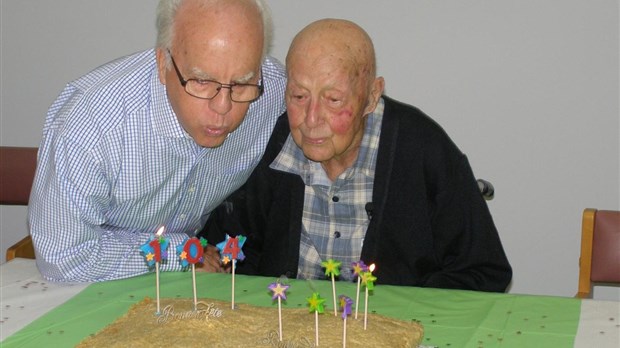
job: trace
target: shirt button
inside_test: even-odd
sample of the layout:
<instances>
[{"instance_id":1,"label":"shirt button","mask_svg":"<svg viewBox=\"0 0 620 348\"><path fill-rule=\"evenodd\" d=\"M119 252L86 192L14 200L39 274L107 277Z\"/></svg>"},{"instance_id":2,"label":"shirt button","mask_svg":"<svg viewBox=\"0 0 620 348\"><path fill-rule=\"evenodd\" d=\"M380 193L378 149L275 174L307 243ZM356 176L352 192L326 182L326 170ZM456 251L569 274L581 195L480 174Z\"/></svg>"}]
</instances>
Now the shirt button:
<instances>
[{"instance_id":1,"label":"shirt button","mask_svg":"<svg viewBox=\"0 0 620 348\"><path fill-rule=\"evenodd\" d=\"M335 231L337 232L334 232L334 236L335 238L339 238L341 237L341 233L339 231Z\"/></svg>"},{"instance_id":2,"label":"shirt button","mask_svg":"<svg viewBox=\"0 0 620 348\"><path fill-rule=\"evenodd\" d=\"M190 193L193 193L195 190L195 186L191 186L188 188L188 192Z\"/></svg>"},{"instance_id":3,"label":"shirt button","mask_svg":"<svg viewBox=\"0 0 620 348\"><path fill-rule=\"evenodd\" d=\"M186 218L186 214L181 214L179 217L179 219L184 220Z\"/></svg>"},{"instance_id":4,"label":"shirt button","mask_svg":"<svg viewBox=\"0 0 620 348\"><path fill-rule=\"evenodd\" d=\"M337 196L333 196L332 199L333 202L338 202L339 201L339 197Z\"/></svg>"}]
</instances>

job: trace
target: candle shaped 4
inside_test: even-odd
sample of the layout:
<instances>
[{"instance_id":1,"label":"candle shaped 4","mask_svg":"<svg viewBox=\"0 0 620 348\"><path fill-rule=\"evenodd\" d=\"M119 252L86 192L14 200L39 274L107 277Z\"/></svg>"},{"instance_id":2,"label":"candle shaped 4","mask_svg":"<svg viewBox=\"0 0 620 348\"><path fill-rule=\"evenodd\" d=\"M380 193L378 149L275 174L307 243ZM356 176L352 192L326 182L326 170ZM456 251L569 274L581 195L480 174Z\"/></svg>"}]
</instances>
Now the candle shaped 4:
<instances>
[{"instance_id":1,"label":"candle shaped 4","mask_svg":"<svg viewBox=\"0 0 620 348\"><path fill-rule=\"evenodd\" d=\"M230 237L227 233L225 240L217 244L216 246L220 251L221 261L225 264L232 261L232 276L231 299L231 309L234 309L235 303L234 304L235 292L235 275L236 261L238 260L242 261L245 257L242 250L243 245L247 237L241 235L234 237Z\"/></svg>"}]
</instances>

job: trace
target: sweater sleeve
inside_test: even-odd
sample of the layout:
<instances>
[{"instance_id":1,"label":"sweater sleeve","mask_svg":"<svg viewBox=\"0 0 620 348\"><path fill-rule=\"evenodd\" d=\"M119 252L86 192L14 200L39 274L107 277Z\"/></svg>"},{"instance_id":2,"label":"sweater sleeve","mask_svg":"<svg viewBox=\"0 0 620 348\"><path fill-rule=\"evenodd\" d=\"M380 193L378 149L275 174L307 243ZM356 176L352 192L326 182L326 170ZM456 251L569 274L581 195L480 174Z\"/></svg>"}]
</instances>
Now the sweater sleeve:
<instances>
[{"instance_id":1,"label":"sweater sleeve","mask_svg":"<svg viewBox=\"0 0 620 348\"><path fill-rule=\"evenodd\" d=\"M441 268L427 277L423 285L428 287L469 289L484 291L504 292L512 276L512 271L504 251L497 231L486 203L479 192L472 170L465 155L462 154L455 171L450 175L446 184L434 199L431 217L431 223L436 256Z\"/></svg>"}]
</instances>

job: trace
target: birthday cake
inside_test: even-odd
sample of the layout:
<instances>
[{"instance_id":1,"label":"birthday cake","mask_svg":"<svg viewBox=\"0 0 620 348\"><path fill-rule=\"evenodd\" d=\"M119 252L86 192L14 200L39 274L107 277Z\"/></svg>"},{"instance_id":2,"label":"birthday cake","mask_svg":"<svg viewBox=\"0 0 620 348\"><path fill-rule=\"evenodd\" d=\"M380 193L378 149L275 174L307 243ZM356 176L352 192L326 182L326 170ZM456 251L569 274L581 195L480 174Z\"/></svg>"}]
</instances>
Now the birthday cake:
<instances>
[{"instance_id":1,"label":"birthday cake","mask_svg":"<svg viewBox=\"0 0 620 348\"><path fill-rule=\"evenodd\" d=\"M127 313L97 333L86 338L76 347L195 347L199 346L212 347L316 347L315 315L306 308L290 309L282 309L282 337L280 341L279 317L277 307L260 307L237 303L232 311L230 303L211 299L200 299L195 310L193 299L161 299L160 315L156 315L156 301L148 298L132 306ZM423 327L415 321L401 321L374 314L368 314L366 331L364 328L364 317L360 314L357 319L350 315L345 322L340 311L336 317L333 312L326 311L318 316L318 347L343 347L343 339L346 339L346 347L418 347L423 335Z\"/></svg>"}]
</instances>

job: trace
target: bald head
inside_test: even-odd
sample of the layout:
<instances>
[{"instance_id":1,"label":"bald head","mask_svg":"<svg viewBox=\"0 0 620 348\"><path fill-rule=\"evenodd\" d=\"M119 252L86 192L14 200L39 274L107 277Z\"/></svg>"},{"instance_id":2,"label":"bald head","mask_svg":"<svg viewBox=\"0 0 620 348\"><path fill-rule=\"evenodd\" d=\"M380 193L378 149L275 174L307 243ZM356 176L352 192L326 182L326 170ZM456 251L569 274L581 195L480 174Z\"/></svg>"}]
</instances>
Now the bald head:
<instances>
[{"instance_id":1,"label":"bald head","mask_svg":"<svg viewBox=\"0 0 620 348\"><path fill-rule=\"evenodd\" d=\"M312 23L303 29L293 40L286 59L287 79L286 95L287 111L292 138L308 159L320 163L330 179L334 180L355 162L363 137L367 115L374 111L380 99L384 85L383 78L376 77L374 48L371 39L361 27L349 21L337 19L324 19Z\"/></svg>"},{"instance_id":2,"label":"bald head","mask_svg":"<svg viewBox=\"0 0 620 348\"><path fill-rule=\"evenodd\" d=\"M345 66L360 77L366 77L370 82L376 75L376 62L375 53L372 41L368 34L359 25L347 20L330 18L316 21L308 25L296 35L291 44L286 59L287 66L300 56L304 56L311 59L332 58L334 64Z\"/></svg>"}]
</instances>

